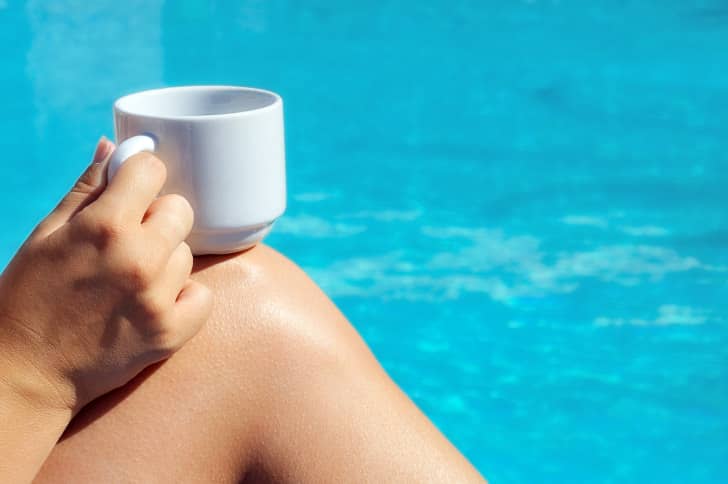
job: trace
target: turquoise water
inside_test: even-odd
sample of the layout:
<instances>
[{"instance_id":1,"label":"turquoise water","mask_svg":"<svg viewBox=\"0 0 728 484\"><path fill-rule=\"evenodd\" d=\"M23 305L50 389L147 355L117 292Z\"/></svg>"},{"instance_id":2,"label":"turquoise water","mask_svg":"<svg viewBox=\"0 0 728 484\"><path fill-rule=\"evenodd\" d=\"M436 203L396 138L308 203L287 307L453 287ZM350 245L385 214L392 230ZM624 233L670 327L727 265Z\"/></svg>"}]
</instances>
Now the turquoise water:
<instances>
[{"instance_id":1,"label":"turquoise water","mask_svg":"<svg viewBox=\"0 0 728 484\"><path fill-rule=\"evenodd\" d=\"M100 133L112 134L110 107L114 97L143 88L194 83L225 83L265 87L283 94L286 104L290 199L288 211L268 240L308 270L356 325L391 374L491 482L725 482L728 471L728 7L724 1L606 1L544 0L384 2L318 1L30 1L0 0L0 39L2 43L0 141L0 268L83 168Z\"/></svg>"}]
</instances>

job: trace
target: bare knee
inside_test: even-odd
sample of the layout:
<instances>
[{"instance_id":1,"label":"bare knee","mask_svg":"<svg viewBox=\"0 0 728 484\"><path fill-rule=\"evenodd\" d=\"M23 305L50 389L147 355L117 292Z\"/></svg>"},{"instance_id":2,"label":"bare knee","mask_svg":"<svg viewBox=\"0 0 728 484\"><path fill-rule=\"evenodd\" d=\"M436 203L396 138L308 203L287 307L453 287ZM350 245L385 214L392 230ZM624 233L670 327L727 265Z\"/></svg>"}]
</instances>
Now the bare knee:
<instances>
[{"instance_id":1,"label":"bare knee","mask_svg":"<svg viewBox=\"0 0 728 484\"><path fill-rule=\"evenodd\" d=\"M293 343L297 346L315 345L319 347L338 346L340 338L355 334L344 317L330 300L300 268L278 252L266 246L258 246L246 252L230 256L208 256L195 259L194 277L212 288L214 295L214 310L210 322L213 332L223 333L231 342L248 343L252 340L266 344L285 345Z\"/></svg>"},{"instance_id":2,"label":"bare knee","mask_svg":"<svg viewBox=\"0 0 728 484\"><path fill-rule=\"evenodd\" d=\"M260 471L278 481L303 482L341 482L347 475L370 476L373 483L383 480L382 476L405 482L422 481L422 476L429 476L434 481L444 481L457 467L461 482L477 480L471 468L387 376L356 332L331 302L297 266L270 248L262 246L240 255L221 259L210 258L197 261L197 276L212 287L216 300L209 331L225 337L210 338L220 348L224 348L232 364L253 381L244 383L255 400L246 407L254 413L253 424L241 431L249 435L252 428L255 435L245 470ZM340 459L332 462L331 455L338 455Z\"/></svg>"},{"instance_id":3,"label":"bare knee","mask_svg":"<svg viewBox=\"0 0 728 484\"><path fill-rule=\"evenodd\" d=\"M228 359L229 364L235 365L247 374L254 372L260 379L255 389L268 408L277 400L289 397L284 392L300 383L311 383L317 378L325 378L333 372L343 372L348 366L361 364L370 365L374 361L367 347L345 318L329 299L300 268L276 251L266 246L261 246L235 256L197 258L195 266L195 277L211 287L215 296L213 315L205 331L207 344L214 345L210 350Z\"/></svg>"}]
</instances>

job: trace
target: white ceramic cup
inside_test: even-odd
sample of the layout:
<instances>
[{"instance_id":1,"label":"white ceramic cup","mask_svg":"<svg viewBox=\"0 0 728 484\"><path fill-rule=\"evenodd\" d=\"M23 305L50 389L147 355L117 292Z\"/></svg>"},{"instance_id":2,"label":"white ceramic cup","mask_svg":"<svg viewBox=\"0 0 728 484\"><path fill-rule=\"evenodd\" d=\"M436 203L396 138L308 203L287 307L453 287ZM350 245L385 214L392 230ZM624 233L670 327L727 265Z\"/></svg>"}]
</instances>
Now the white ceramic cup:
<instances>
[{"instance_id":1,"label":"white ceramic cup","mask_svg":"<svg viewBox=\"0 0 728 484\"><path fill-rule=\"evenodd\" d=\"M186 86L145 91L122 97L114 103L115 134L118 146L109 162L109 180L125 160L142 151L154 152L167 166L167 180L160 195L174 193L182 195L190 202L195 214L194 226L187 241L195 255L230 253L252 247L269 233L275 220L284 212L286 205L285 154L282 99L275 93L258 89L228 86Z\"/></svg>"}]
</instances>

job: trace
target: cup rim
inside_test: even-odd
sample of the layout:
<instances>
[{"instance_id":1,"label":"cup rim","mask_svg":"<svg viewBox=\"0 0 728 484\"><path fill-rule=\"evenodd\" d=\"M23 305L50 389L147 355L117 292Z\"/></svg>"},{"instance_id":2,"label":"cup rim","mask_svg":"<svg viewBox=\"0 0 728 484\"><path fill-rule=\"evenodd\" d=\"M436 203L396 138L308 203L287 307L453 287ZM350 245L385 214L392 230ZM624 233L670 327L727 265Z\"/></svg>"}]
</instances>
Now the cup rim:
<instances>
[{"instance_id":1,"label":"cup rim","mask_svg":"<svg viewBox=\"0 0 728 484\"><path fill-rule=\"evenodd\" d=\"M277 93L263 89L243 86L223 85L187 85L183 86L172 86L139 91L125 95L117 99L113 105L114 112L139 118L156 119L171 121L186 121L205 120L226 119L256 115L275 108L282 104L282 98ZM130 109L124 106L133 98L140 96L146 96L159 94L172 91L179 92L202 91L216 91L222 90L261 93L272 97L274 101L263 106L247 110L227 113L192 115L170 115L166 114L154 115L138 110Z\"/></svg>"}]
</instances>

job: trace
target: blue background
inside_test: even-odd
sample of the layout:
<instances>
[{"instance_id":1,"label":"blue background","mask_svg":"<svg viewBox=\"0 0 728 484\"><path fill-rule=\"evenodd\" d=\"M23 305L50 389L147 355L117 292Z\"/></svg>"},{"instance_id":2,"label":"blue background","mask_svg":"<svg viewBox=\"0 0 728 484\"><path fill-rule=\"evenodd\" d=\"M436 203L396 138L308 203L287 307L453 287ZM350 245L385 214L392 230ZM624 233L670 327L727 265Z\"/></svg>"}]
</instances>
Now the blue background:
<instances>
[{"instance_id":1,"label":"blue background","mask_svg":"<svg viewBox=\"0 0 728 484\"><path fill-rule=\"evenodd\" d=\"M559 1L261 1L0 1L0 147L0 268L5 264L34 225L65 192L85 166L100 134L112 135L111 104L116 97L139 89L171 85L211 83L259 86L279 92L286 102L289 209L267 241L302 265L352 320L391 374L435 422L492 482L721 482L728 472L728 153L728 4L723 0Z\"/></svg>"}]
</instances>

